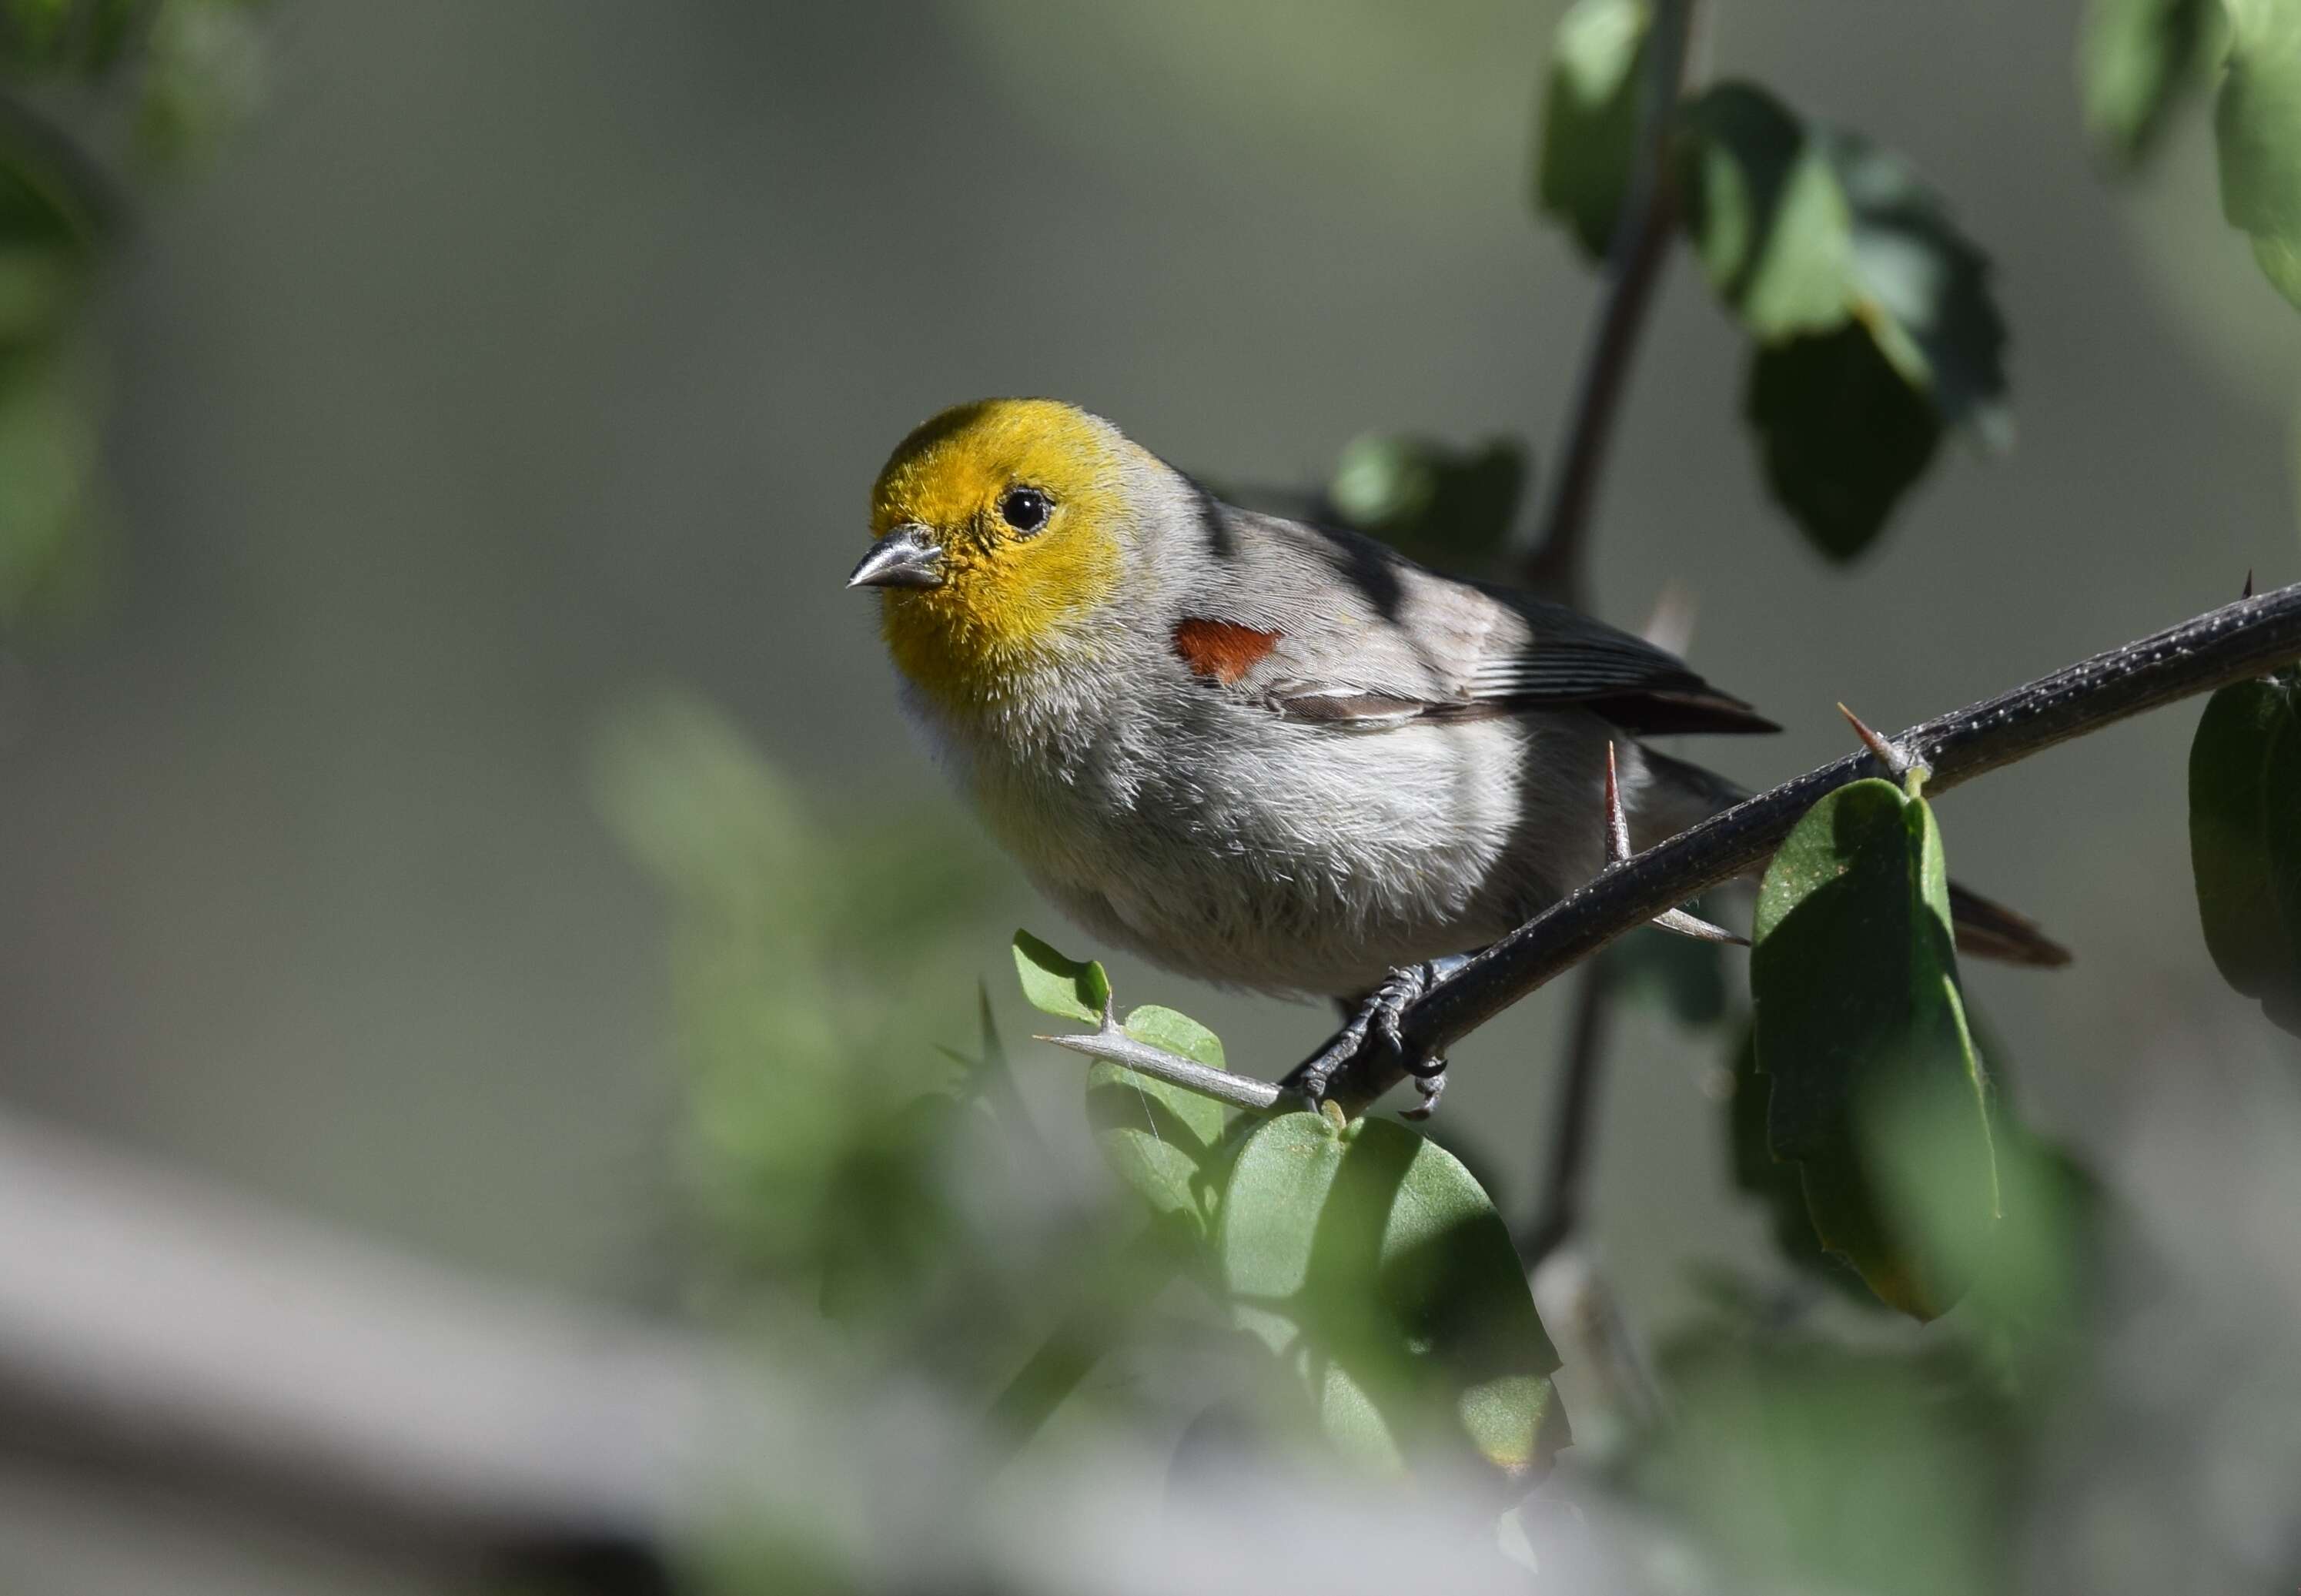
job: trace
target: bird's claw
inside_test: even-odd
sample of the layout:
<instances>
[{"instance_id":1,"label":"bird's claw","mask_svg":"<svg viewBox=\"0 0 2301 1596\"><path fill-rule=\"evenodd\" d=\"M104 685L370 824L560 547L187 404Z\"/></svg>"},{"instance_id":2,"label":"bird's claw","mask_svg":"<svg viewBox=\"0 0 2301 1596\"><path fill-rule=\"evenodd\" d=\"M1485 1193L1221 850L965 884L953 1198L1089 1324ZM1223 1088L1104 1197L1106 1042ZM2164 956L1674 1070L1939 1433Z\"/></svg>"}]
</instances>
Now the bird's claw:
<instances>
[{"instance_id":1,"label":"bird's claw","mask_svg":"<svg viewBox=\"0 0 2301 1596\"><path fill-rule=\"evenodd\" d=\"M1393 968L1352 1014L1331 1042L1296 1073L1296 1083L1313 1107L1323 1102L1334 1074L1365 1048L1370 1036L1377 1045L1396 1056L1403 1071L1414 1079L1424 1100L1407 1117L1424 1118L1434 1111L1443 1090L1445 1061L1436 1055L1418 1055L1410 1049L1402 1027L1402 1013L1448 973L1437 961Z\"/></svg>"}]
</instances>

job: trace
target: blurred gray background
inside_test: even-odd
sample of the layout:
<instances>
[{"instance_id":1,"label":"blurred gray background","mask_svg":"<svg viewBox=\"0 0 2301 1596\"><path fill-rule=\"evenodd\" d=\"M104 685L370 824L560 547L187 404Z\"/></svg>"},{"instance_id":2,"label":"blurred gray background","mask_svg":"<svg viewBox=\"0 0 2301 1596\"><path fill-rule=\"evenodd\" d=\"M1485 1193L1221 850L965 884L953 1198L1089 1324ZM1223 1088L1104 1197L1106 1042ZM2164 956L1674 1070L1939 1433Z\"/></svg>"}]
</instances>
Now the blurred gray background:
<instances>
[{"instance_id":1,"label":"blurred gray background","mask_svg":"<svg viewBox=\"0 0 2301 1596\"><path fill-rule=\"evenodd\" d=\"M1544 468L1595 297L1594 280L1526 206L1530 122L1555 6L1491 0L796 4L285 0L266 109L210 175L157 201L116 295L115 585L79 634L8 663L0 804L0 1085L10 1104L472 1267L641 1303L671 1294L677 1220L665 925L655 891L597 818L585 765L598 717L623 694L670 682L723 705L828 815L951 805L899 721L870 604L839 590L884 450L927 413L986 393L1051 393L1090 405L1182 466L1234 482L1314 483L1361 430L1529 436ZM1762 0L1712 9L1704 47L1713 74L1747 73L1911 155L1992 255L2013 345L2020 445L2001 462L1951 450L1868 562L1828 571L1765 500L1739 416L1740 343L1681 258L1650 332L1600 508L1599 609L1636 626L1667 580L1699 598L1698 666L1786 723L1786 737L1688 748L1759 784L1844 752L1837 699L1888 728L1959 704L2295 573L2300 328L2220 221L2201 117L2133 188L2104 182L2081 145L2069 59L2078 5ZM2192 711L2170 711L1962 790L1942 810L1959 874L2035 913L2080 952L2068 973L1970 975L2019 1064L2035 1123L2113 1153L2143 1073L2278 1046L2210 970L2189 908L2182 783ZM1597 1231L1634 1310L1664 1313L1694 1261L1753 1247L1760 1224L1723 1195L1708 1047L1641 1015L1624 1027L1606 1116ZM1511 1198L1528 1194L1564 1006L1547 993L1461 1050L1447 1114ZM1174 1002L1217 1026L1236 1059L1276 1074L1323 1033L1326 1013L1206 990L1119 959L1121 999ZM1017 1033L1005 938L1017 922L1089 949L1017 887L982 907L981 967ZM1025 1051L1042 1108L1075 1114L1075 1064ZM972 991L942 991L954 1041L970 1033Z\"/></svg>"}]
</instances>

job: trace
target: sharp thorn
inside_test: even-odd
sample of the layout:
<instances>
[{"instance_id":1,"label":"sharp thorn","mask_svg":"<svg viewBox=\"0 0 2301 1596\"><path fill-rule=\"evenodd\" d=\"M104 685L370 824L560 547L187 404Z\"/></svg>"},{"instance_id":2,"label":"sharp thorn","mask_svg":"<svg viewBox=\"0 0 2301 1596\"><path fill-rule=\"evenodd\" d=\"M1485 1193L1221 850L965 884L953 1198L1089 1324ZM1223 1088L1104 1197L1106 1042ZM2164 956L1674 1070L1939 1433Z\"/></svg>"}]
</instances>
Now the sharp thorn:
<instances>
[{"instance_id":1,"label":"sharp thorn","mask_svg":"<svg viewBox=\"0 0 2301 1596\"><path fill-rule=\"evenodd\" d=\"M1841 701L1837 706L1869 751L1897 779L1905 775L1911 768L1912 760L1903 749L1868 725Z\"/></svg>"},{"instance_id":2,"label":"sharp thorn","mask_svg":"<svg viewBox=\"0 0 2301 1596\"><path fill-rule=\"evenodd\" d=\"M1694 940L1745 947L1751 946L1747 939L1680 909L1672 909L1653 919L1653 923L1660 929Z\"/></svg>"},{"instance_id":3,"label":"sharp thorn","mask_svg":"<svg viewBox=\"0 0 2301 1596\"><path fill-rule=\"evenodd\" d=\"M2255 572L2249 569L2245 581L2241 597L2247 600L2255 596Z\"/></svg>"},{"instance_id":4,"label":"sharp thorn","mask_svg":"<svg viewBox=\"0 0 2301 1596\"><path fill-rule=\"evenodd\" d=\"M1631 855L1629 829L1620 798L1615 747L1610 740L1607 748L1606 780L1604 791L1607 827L1607 862L1610 866L1627 861Z\"/></svg>"}]
</instances>

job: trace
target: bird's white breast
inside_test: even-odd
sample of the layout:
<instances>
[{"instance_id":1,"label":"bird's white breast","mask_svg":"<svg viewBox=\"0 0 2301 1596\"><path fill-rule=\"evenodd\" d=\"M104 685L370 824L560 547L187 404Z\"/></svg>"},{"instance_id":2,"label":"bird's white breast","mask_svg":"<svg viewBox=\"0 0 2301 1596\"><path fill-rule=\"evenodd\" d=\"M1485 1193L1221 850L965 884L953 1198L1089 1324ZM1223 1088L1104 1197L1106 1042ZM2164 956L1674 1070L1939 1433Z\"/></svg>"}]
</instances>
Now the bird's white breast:
<instances>
[{"instance_id":1,"label":"bird's white breast","mask_svg":"<svg viewBox=\"0 0 2301 1596\"><path fill-rule=\"evenodd\" d=\"M1088 932L1194 977L1266 990L1338 995L1367 990L1391 967L1483 945L1527 910L1597 868L1596 773L1603 745L1573 716L1417 722L1375 731L1309 723L1184 683L1171 691L1139 694L1123 714L1084 701L1010 708L986 736L980 725L963 732L944 712L914 694L911 708L944 765L1040 888ZM1587 843L1569 848L1552 873L1522 846L1530 828Z\"/></svg>"}]
</instances>

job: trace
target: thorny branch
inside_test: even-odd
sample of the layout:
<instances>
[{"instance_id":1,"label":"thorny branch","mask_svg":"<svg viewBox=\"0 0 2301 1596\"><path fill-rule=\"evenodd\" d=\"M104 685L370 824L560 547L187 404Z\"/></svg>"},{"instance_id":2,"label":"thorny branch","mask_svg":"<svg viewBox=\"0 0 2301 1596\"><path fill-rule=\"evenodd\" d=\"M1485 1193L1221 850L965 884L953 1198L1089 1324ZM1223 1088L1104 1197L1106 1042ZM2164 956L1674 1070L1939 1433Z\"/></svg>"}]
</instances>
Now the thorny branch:
<instances>
[{"instance_id":1,"label":"thorny branch","mask_svg":"<svg viewBox=\"0 0 2301 1596\"><path fill-rule=\"evenodd\" d=\"M1527 995L1620 936L1714 886L1761 868L1811 806L1832 790L1885 768L1866 750L1810 772L1730 808L1612 868L1492 946L1405 1008L1400 1028L1408 1049L1440 1054ZM2301 582L2217 608L2146 638L2115 648L1976 705L1919 723L1891 740L1908 760L1929 766L1932 795L2135 715L2301 662ZM1361 1111L1406 1077L1400 1057L1384 1044L1371 1041L1345 1061L1331 1083L1328 1098L1349 1114ZM1162 1056L1176 1075L1205 1067L1174 1055Z\"/></svg>"},{"instance_id":2,"label":"thorny branch","mask_svg":"<svg viewBox=\"0 0 2301 1596\"><path fill-rule=\"evenodd\" d=\"M1488 948L1405 1009L1400 1031L1408 1049L1441 1053L1508 1007L1632 928L1721 882L1760 868L1806 811L1830 790L1880 771L1876 757L1866 751L1834 762L1743 802L1606 873ZM2301 661L2301 583L2225 606L2144 639L2113 648L1988 700L1914 726L1891 740L1909 760L1930 767L1929 792L1936 793L2141 713ZM1399 1058L1362 1049L1334 1077L1329 1094L1348 1113L1363 1109L1405 1077Z\"/></svg>"}]
</instances>

